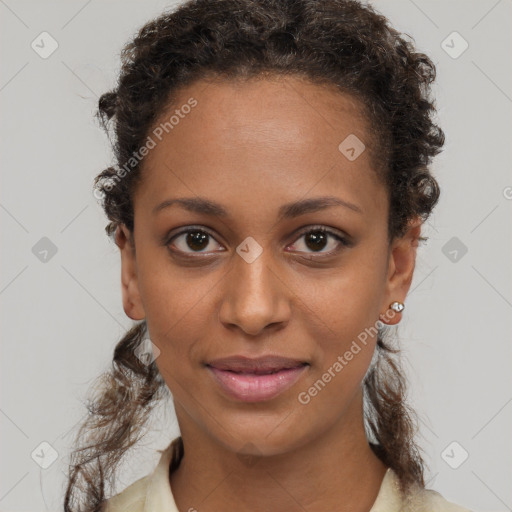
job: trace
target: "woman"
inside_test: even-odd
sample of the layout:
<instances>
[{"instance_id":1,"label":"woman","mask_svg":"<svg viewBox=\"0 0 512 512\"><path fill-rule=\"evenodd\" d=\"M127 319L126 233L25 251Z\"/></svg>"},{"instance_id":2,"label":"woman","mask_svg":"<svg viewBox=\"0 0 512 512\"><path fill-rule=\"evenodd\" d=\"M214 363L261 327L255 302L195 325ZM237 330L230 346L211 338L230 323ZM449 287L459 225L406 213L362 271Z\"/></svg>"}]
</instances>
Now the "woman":
<instances>
[{"instance_id":1,"label":"woman","mask_svg":"<svg viewBox=\"0 0 512 512\"><path fill-rule=\"evenodd\" d=\"M371 7L352 0L194 0L147 23L121 53L123 63L117 87L99 98L99 115L107 132L113 120L116 163L96 177L97 190L110 222L106 229L121 251L123 308L136 323L115 348L112 371L103 377L88 418L79 431L65 501L65 510L148 511L292 510L325 511L465 510L424 487L424 464L414 440L414 416L405 403L405 382L388 328L399 323L413 275L421 227L439 200L439 186L427 167L444 144L444 133L432 120L435 109L428 90L435 77L435 66ZM113 497L107 488L124 453L136 443L158 400L171 393L181 434L163 452L155 470Z\"/></svg>"}]
</instances>

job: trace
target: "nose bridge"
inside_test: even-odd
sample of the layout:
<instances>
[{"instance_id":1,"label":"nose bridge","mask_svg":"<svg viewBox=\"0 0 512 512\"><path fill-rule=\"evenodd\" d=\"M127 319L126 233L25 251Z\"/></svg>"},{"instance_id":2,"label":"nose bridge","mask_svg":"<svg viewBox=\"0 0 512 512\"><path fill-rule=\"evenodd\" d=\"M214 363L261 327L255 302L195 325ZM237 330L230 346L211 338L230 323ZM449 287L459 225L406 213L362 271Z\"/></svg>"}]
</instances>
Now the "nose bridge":
<instances>
[{"instance_id":1,"label":"nose bridge","mask_svg":"<svg viewBox=\"0 0 512 512\"><path fill-rule=\"evenodd\" d=\"M227 324L235 324L245 331L255 335L269 324L285 321L287 317L286 297L276 275L276 266L273 262L272 249L264 248L253 239L249 237L237 247L232 263L233 267L229 278L221 308L220 317L221 321Z\"/></svg>"},{"instance_id":2,"label":"nose bridge","mask_svg":"<svg viewBox=\"0 0 512 512\"><path fill-rule=\"evenodd\" d=\"M263 249L255 246L254 242L249 241L241 243L237 250L238 260L236 257L234 264L236 268L234 269L241 288L237 293L243 292L244 288L248 295L266 295L271 294L271 280L269 274L271 274L272 258L271 250L267 248Z\"/></svg>"}]
</instances>

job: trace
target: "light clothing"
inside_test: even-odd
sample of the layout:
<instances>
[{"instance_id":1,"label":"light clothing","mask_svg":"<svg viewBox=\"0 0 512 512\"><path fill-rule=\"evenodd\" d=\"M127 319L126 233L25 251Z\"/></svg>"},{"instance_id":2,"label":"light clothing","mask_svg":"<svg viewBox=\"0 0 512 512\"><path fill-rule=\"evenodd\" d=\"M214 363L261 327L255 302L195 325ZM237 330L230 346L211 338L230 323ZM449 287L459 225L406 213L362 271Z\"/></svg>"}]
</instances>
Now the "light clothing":
<instances>
[{"instance_id":1,"label":"light clothing","mask_svg":"<svg viewBox=\"0 0 512 512\"><path fill-rule=\"evenodd\" d=\"M169 468L176 439L165 450L161 450L161 457L156 467L152 473L141 478L133 483L121 492L108 500L104 512L179 512L174 499L170 485L169 474ZM398 488L398 478L392 469L388 468L383 479L377 498L369 512L470 512L469 510L447 501L436 491L423 489L412 495L406 501L402 501Z\"/></svg>"}]
</instances>

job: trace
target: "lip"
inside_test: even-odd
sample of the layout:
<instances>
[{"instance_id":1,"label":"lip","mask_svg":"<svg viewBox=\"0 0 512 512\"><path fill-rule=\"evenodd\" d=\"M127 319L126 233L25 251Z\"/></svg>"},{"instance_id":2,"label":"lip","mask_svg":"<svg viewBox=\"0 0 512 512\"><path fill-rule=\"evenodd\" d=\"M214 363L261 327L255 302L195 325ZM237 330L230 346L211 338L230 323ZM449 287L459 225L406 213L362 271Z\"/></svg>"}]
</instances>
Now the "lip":
<instances>
[{"instance_id":1,"label":"lip","mask_svg":"<svg viewBox=\"0 0 512 512\"><path fill-rule=\"evenodd\" d=\"M262 356L257 358L253 358L240 355L216 359L208 362L207 366L213 367L222 370L229 370L234 372L257 373L262 373L284 369L290 369L307 364L307 361L273 355Z\"/></svg>"},{"instance_id":2,"label":"lip","mask_svg":"<svg viewBox=\"0 0 512 512\"><path fill-rule=\"evenodd\" d=\"M248 402L257 402L270 400L276 397L294 385L307 370L309 364L301 361L280 357L272 356L255 359L238 356L237 357L220 359L211 362L206 365L209 372L226 395L239 401ZM274 373L263 373L273 371Z\"/></svg>"}]
</instances>

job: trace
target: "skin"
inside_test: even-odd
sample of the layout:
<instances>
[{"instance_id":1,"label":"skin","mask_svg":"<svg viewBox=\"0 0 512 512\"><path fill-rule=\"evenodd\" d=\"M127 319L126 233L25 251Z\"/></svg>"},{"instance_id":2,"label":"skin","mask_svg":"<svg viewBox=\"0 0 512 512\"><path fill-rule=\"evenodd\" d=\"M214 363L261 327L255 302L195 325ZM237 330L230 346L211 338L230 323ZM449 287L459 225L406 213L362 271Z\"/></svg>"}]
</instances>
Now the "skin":
<instances>
[{"instance_id":1,"label":"skin","mask_svg":"<svg viewBox=\"0 0 512 512\"><path fill-rule=\"evenodd\" d=\"M135 226L133 235L122 224L115 237L121 253L123 306L127 315L134 320L146 319L151 340L161 350L156 363L174 397L175 409L186 452L180 466L169 478L179 510L222 511L368 511L374 503L387 467L372 453L364 433L362 383L375 349L376 337L369 337L366 345L306 406L298 401L298 394L309 389L366 328L374 327L379 319L390 325L400 322L401 313L390 314L389 305L396 300L404 302L412 280L421 221L412 222L405 235L389 244L387 237L388 200L385 186L376 178L370 154L371 145L360 103L346 94L296 78L268 78L246 82L199 81L182 90L166 119L192 96L199 104L146 155L142 179L134 195ZM240 402L225 396L202 364L215 358L243 354L255 357L270 353L307 361L311 365L294 386L272 400L255 403ZM278 218L278 209L287 202L331 195L358 205L362 214L341 205L289 219ZM222 204L229 214L226 218L187 211L176 204L153 215L153 208L166 199L200 196ZM345 247L330 235L316 251L300 228L319 225L348 236L353 244ZM349 161L337 147L351 133L366 143L366 149L355 161ZM198 225L212 234L202 246L186 245L186 234L164 244L184 228ZM235 250L250 235L264 249L260 256L249 264Z\"/></svg>"}]
</instances>

